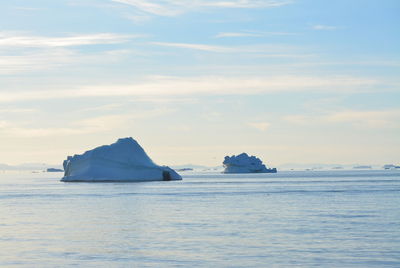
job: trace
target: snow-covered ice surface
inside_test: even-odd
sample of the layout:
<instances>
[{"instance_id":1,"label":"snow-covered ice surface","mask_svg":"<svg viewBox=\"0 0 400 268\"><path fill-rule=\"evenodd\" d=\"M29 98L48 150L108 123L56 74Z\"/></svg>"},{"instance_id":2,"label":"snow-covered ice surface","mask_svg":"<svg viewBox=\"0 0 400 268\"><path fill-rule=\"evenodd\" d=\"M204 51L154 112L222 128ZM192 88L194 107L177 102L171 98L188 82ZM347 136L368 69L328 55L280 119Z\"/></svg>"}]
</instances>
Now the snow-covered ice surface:
<instances>
[{"instance_id":1,"label":"snow-covered ice surface","mask_svg":"<svg viewBox=\"0 0 400 268\"><path fill-rule=\"evenodd\" d=\"M182 173L183 181L132 183L60 183L55 173L0 173L0 267L46 268L61 267L255 267L297 267L400 268L400 170L364 171L342 171L284 171L274 174L264 173L260 174Z\"/></svg>"},{"instance_id":2,"label":"snow-covered ice surface","mask_svg":"<svg viewBox=\"0 0 400 268\"><path fill-rule=\"evenodd\" d=\"M62 181L70 182L75 181L94 182L117 181L127 182L138 181L151 181L174 180L182 180L181 176L172 169L166 166L160 166L155 164L150 158L139 144L133 138L123 138L110 145L104 145L88 151L81 155L68 156L67 160L63 163L65 173Z\"/></svg>"},{"instance_id":3,"label":"snow-covered ice surface","mask_svg":"<svg viewBox=\"0 0 400 268\"><path fill-rule=\"evenodd\" d=\"M243 153L236 156L235 155L231 156L225 156L225 158L223 162L224 168L225 168L223 172L226 173L275 173L277 172L275 168L271 169L267 168L262 162L260 159L254 156L250 156L245 153Z\"/></svg>"}]
</instances>

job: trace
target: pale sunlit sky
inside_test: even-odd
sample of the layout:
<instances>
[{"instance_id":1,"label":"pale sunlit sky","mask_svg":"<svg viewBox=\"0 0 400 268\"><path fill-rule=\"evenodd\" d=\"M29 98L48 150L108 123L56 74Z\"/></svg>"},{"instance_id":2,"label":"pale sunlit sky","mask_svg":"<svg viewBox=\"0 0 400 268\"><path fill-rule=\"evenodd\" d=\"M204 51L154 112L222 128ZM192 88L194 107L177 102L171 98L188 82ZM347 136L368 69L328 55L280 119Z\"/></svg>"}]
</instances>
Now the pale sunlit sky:
<instances>
[{"instance_id":1,"label":"pale sunlit sky","mask_svg":"<svg viewBox=\"0 0 400 268\"><path fill-rule=\"evenodd\" d=\"M141 144L153 160L160 164L185 164L220 165L224 156L244 152L258 156L271 166L287 163L306 163L373 164L400 163L400 1L396 0L190 0L10 0L0 2L0 163L15 164L30 162L60 163L69 155L114 142L117 138L131 136Z\"/></svg>"}]
</instances>

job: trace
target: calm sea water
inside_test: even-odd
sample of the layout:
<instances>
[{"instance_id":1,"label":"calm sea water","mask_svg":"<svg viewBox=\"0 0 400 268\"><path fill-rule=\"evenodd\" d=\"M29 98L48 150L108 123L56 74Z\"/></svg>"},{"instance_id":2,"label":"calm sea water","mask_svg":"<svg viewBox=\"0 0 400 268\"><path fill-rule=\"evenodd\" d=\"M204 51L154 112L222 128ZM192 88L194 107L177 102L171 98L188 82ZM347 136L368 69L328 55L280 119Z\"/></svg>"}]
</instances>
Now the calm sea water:
<instances>
[{"instance_id":1,"label":"calm sea water","mask_svg":"<svg viewBox=\"0 0 400 268\"><path fill-rule=\"evenodd\" d=\"M137 183L59 183L62 173L0 173L0 267L7 267L261 267L400 267L400 171L299 171L274 174L236 175L183 173L184 181Z\"/></svg>"}]
</instances>

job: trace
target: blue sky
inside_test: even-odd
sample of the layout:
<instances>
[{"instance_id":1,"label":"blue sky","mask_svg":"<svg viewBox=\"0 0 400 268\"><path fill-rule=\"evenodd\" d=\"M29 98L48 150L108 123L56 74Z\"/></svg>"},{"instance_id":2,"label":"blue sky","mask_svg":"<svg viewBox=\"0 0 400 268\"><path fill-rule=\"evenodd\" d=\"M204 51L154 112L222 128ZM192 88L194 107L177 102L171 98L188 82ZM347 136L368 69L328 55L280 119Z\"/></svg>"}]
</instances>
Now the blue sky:
<instances>
[{"instance_id":1,"label":"blue sky","mask_svg":"<svg viewBox=\"0 0 400 268\"><path fill-rule=\"evenodd\" d=\"M290 162L301 163L348 163L373 164L398 163L400 147L400 34L400 1L352 0L322 1L300 0L200 0L194 1L178 0L57 0L15 0L0 2L0 162L14 164L25 162L60 163L67 155L81 152L99 145L112 143L119 137L131 136L139 141L154 160L161 164L177 164L192 163L208 165L220 165L225 155L245 152L259 156L269 165L278 165Z\"/></svg>"}]
</instances>

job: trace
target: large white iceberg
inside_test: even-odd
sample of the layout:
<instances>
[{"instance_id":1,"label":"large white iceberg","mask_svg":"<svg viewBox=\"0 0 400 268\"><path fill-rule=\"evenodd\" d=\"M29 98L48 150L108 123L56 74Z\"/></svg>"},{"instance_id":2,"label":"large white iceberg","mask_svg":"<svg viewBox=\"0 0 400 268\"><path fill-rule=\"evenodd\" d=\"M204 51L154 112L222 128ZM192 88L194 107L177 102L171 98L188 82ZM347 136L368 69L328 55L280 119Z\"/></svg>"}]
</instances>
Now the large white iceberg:
<instances>
[{"instance_id":1,"label":"large white iceberg","mask_svg":"<svg viewBox=\"0 0 400 268\"><path fill-rule=\"evenodd\" d=\"M65 173L61 181L72 182L85 181L83 182L114 181L128 182L135 181L151 181L174 180L182 180L181 176L172 169L166 166L160 166L155 164L149 157L140 145L133 138L121 138L115 143L98 147L92 150L87 151L81 155L68 156L63 163Z\"/></svg>"},{"instance_id":2,"label":"large white iceberg","mask_svg":"<svg viewBox=\"0 0 400 268\"><path fill-rule=\"evenodd\" d=\"M254 156L250 156L245 153L243 153L236 156L235 155L231 156L225 156L223 163L225 169L222 173L275 173L277 172L276 168L268 168L264 165L260 159Z\"/></svg>"}]
</instances>

